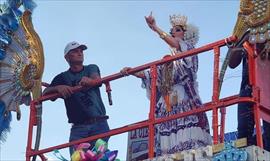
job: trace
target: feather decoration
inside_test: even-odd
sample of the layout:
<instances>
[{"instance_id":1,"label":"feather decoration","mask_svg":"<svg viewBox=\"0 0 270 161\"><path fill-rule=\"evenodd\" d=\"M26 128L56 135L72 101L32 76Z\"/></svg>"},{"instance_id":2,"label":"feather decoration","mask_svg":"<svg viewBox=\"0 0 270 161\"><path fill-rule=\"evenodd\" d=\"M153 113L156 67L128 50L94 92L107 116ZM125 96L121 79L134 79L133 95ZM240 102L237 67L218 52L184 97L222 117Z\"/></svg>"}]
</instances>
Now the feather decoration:
<instances>
[{"instance_id":1,"label":"feather decoration","mask_svg":"<svg viewBox=\"0 0 270 161\"><path fill-rule=\"evenodd\" d=\"M24 9L33 12L34 8L36 8L37 5L36 4L33 0L7 0L7 4L9 8L11 8L14 14L19 17L22 15L22 11L19 10L20 6L23 5Z\"/></svg>"},{"instance_id":2,"label":"feather decoration","mask_svg":"<svg viewBox=\"0 0 270 161\"><path fill-rule=\"evenodd\" d=\"M11 9L11 13L12 12L17 16L21 16L22 15L22 11L19 10L19 8L22 2L20 1L22 0L7 0L8 7Z\"/></svg>"},{"instance_id":3,"label":"feather decoration","mask_svg":"<svg viewBox=\"0 0 270 161\"><path fill-rule=\"evenodd\" d=\"M4 102L0 101L0 143L4 142L5 141L6 141L8 131L9 133L10 131L10 123L12 119L12 116L10 111L6 114L5 115L6 110L5 112L5 106Z\"/></svg>"},{"instance_id":4,"label":"feather decoration","mask_svg":"<svg viewBox=\"0 0 270 161\"><path fill-rule=\"evenodd\" d=\"M5 0L7 1L0 5L0 97L1 95L0 104L0 143L6 142L7 134L10 130L10 125L12 118L11 111L17 111L18 116L20 116L19 105L23 103L28 104L31 99L30 94L30 90L24 90L20 78L20 74L22 73L25 66L28 65L28 54L30 53L26 46L28 45L26 38L26 34L22 28L20 21L24 11L21 11L22 7L26 10L32 12L36 5L32 0Z\"/></svg>"},{"instance_id":5,"label":"feather decoration","mask_svg":"<svg viewBox=\"0 0 270 161\"><path fill-rule=\"evenodd\" d=\"M33 12L34 8L38 7L37 6L37 5L34 1L30 0L22 0L22 4L23 4L25 10L29 10L29 11Z\"/></svg>"},{"instance_id":6,"label":"feather decoration","mask_svg":"<svg viewBox=\"0 0 270 161\"><path fill-rule=\"evenodd\" d=\"M21 0L7 0L7 3L9 7L13 9L14 8L18 8L21 3Z\"/></svg>"},{"instance_id":7,"label":"feather decoration","mask_svg":"<svg viewBox=\"0 0 270 161\"><path fill-rule=\"evenodd\" d=\"M187 24L187 26L186 31L184 36L184 40L190 44L192 44L195 48L195 46L197 43L199 39L199 31L198 27L192 24Z\"/></svg>"}]
</instances>

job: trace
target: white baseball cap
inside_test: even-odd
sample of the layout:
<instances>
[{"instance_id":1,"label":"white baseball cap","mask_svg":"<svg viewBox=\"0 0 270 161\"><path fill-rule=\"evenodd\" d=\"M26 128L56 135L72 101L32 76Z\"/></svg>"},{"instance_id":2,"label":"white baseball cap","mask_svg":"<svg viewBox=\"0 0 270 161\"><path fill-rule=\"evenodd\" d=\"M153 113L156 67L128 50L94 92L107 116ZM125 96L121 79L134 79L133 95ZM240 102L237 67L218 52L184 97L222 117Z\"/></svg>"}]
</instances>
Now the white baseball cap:
<instances>
[{"instance_id":1,"label":"white baseball cap","mask_svg":"<svg viewBox=\"0 0 270 161\"><path fill-rule=\"evenodd\" d=\"M68 43L65 48L64 51L64 55L68 54L68 52L72 50L77 48L81 48L82 50L86 50L87 48L87 46L83 44L79 44L79 43L75 41L71 41L73 42Z\"/></svg>"}]
</instances>

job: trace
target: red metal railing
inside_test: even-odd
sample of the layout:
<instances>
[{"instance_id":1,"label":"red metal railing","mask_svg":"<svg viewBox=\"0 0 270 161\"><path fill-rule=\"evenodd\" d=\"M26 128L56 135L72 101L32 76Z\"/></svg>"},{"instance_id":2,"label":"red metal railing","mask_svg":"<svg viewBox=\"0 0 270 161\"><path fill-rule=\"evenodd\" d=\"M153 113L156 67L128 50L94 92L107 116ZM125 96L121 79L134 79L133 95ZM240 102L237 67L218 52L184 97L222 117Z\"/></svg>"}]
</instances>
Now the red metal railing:
<instances>
[{"instance_id":1,"label":"red metal railing","mask_svg":"<svg viewBox=\"0 0 270 161\"><path fill-rule=\"evenodd\" d=\"M257 82L255 70L256 68L255 58L257 54L253 47L247 42L246 41L243 45L246 50L247 50L248 56L248 60L249 76L250 83L252 87L253 94L252 95L255 101L254 107L253 107L255 126L256 126L256 130L257 138L256 136L257 145L261 147L263 147L263 141L261 133L260 116L259 117L260 111L260 106L259 93L259 89L257 86Z\"/></svg>"},{"instance_id":2,"label":"red metal railing","mask_svg":"<svg viewBox=\"0 0 270 161\"><path fill-rule=\"evenodd\" d=\"M110 130L109 132L89 137L82 139L59 145L35 151L31 148L32 142L33 129L36 124L36 110L35 106L39 104L44 101L54 99L61 96L58 94L52 94L44 96L38 99L31 102L30 109L30 113L28 134L28 138L26 150L26 161L30 161L31 157L36 155L40 156L43 161L45 161L44 153L50 152L56 149L60 149L68 147L77 144L94 140L105 137L119 134L145 127L149 127L149 152L148 157L153 159L154 155L154 125L162 122L171 120L183 117L194 114L208 111L212 110L213 112L212 129L213 127L213 143L215 144L219 143L218 134L218 109L224 107L239 103L240 102L254 102L254 113L255 117L256 127L260 127L259 105L258 92L254 92L256 94L251 97L238 97L237 95L219 99L219 67L220 47L224 46L228 43L236 41L236 37L230 37L225 39L188 51L178 54L140 66L133 68L129 70L128 74L133 74L140 71L150 68L151 78L151 95L150 110L149 114L148 119L143 121ZM189 56L196 55L203 52L209 51L214 49L214 58L213 81L213 90L212 101L204 104L199 108L193 108L194 110L189 111L162 118L155 118L154 110L155 112L156 92L157 66L176 60ZM106 86L106 90L110 92L109 82L120 78L124 77L121 73L117 73L103 78L98 82L96 84L104 83ZM253 57L253 49L247 44L245 44L245 48L248 50L249 56L249 65L252 66L248 69L254 69L255 64ZM257 136L257 146L263 147L261 132L260 128L256 128ZM254 88L252 89L255 91L259 91L256 87L256 80L255 75L253 70L250 75L250 79ZM221 125L221 138L224 139L224 131L225 121L224 119ZM80 91L83 87L74 87L74 92ZM226 113L222 113L223 116ZM221 118L225 118L224 116Z\"/></svg>"}]
</instances>

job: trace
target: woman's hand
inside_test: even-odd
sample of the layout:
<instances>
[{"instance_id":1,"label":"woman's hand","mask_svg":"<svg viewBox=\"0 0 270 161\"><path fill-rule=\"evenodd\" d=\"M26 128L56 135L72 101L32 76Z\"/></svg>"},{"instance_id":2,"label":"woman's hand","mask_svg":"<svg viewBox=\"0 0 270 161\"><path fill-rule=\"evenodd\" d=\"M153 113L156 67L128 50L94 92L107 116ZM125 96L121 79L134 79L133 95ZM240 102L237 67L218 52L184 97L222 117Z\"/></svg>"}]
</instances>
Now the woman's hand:
<instances>
[{"instance_id":1,"label":"woman's hand","mask_svg":"<svg viewBox=\"0 0 270 161\"><path fill-rule=\"evenodd\" d=\"M147 23L150 28L154 31L157 31L157 28L155 19L152 15L152 11L149 16L145 16L146 23Z\"/></svg>"},{"instance_id":2,"label":"woman's hand","mask_svg":"<svg viewBox=\"0 0 270 161\"><path fill-rule=\"evenodd\" d=\"M125 76L128 76L129 75L128 72L131 68L132 67L124 67L121 71L120 69L120 73Z\"/></svg>"},{"instance_id":3,"label":"woman's hand","mask_svg":"<svg viewBox=\"0 0 270 161\"><path fill-rule=\"evenodd\" d=\"M128 73L130 69L133 69L130 67L124 67L120 72L122 75L127 76L130 74ZM140 71L141 72L133 73L132 75L136 76L136 77L144 79L145 77L145 76L144 72Z\"/></svg>"}]
</instances>

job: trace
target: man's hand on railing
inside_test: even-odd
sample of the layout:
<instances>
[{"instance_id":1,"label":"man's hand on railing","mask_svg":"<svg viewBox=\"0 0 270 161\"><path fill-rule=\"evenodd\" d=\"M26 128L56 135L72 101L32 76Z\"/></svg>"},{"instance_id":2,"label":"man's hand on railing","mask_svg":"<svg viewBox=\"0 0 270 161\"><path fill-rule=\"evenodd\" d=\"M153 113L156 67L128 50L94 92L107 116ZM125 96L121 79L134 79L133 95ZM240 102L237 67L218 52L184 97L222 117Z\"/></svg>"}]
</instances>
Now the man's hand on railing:
<instances>
[{"instance_id":1,"label":"man's hand on railing","mask_svg":"<svg viewBox=\"0 0 270 161\"><path fill-rule=\"evenodd\" d=\"M124 68L120 70L120 73L125 76L128 76L128 74L129 76L128 71L133 68L130 67L124 67Z\"/></svg>"},{"instance_id":2,"label":"man's hand on railing","mask_svg":"<svg viewBox=\"0 0 270 161\"><path fill-rule=\"evenodd\" d=\"M78 84L77 86L71 87L73 86L63 85L56 85L58 86L47 87L43 92L43 96L51 94L60 94L57 96L52 96L53 97L52 100L50 96L50 98L48 98L53 101L56 100L59 96L64 99L68 98L69 97L74 93L79 91L80 90L84 87L88 87L100 86L102 85L101 80L102 79L98 76L92 76L92 78L86 77L82 77L82 78Z\"/></svg>"},{"instance_id":3,"label":"man's hand on railing","mask_svg":"<svg viewBox=\"0 0 270 161\"><path fill-rule=\"evenodd\" d=\"M101 78L99 77L93 78L95 79L87 77L82 77L82 78L79 83L78 85L86 87L92 87L96 85L100 85L102 84L97 84L97 82L101 81Z\"/></svg>"},{"instance_id":4,"label":"man's hand on railing","mask_svg":"<svg viewBox=\"0 0 270 161\"><path fill-rule=\"evenodd\" d=\"M65 99L69 97L73 94L73 90L72 92L73 87L65 85L57 85L59 86L55 86L55 88L60 95Z\"/></svg>"},{"instance_id":5,"label":"man's hand on railing","mask_svg":"<svg viewBox=\"0 0 270 161\"><path fill-rule=\"evenodd\" d=\"M69 86L65 85L59 85L52 87L48 87L44 90L42 95L44 95L42 96L54 93L59 93L61 97L65 99L66 98L70 97L74 92L72 91L74 87ZM53 101L56 99L52 99Z\"/></svg>"},{"instance_id":6,"label":"man's hand on railing","mask_svg":"<svg viewBox=\"0 0 270 161\"><path fill-rule=\"evenodd\" d=\"M129 67L124 67L121 71L120 69L120 73L124 76L129 76L129 73L128 72L133 68ZM136 77L144 79L145 77L144 72L142 71L138 71L140 72L137 72L131 75L137 76Z\"/></svg>"}]
</instances>

